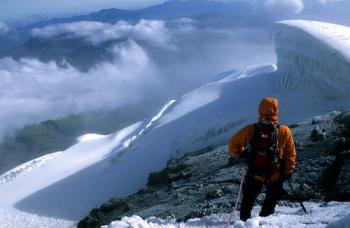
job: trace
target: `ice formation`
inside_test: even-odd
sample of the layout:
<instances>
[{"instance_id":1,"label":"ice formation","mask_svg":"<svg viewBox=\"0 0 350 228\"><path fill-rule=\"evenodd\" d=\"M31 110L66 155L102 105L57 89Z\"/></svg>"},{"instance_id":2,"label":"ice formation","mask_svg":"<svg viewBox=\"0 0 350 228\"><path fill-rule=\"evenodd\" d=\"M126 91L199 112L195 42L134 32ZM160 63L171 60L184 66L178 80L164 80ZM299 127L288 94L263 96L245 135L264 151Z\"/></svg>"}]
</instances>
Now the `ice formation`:
<instances>
[{"instance_id":1,"label":"ice formation","mask_svg":"<svg viewBox=\"0 0 350 228\"><path fill-rule=\"evenodd\" d=\"M276 48L279 86L284 90L295 91L302 89L314 89L328 99L336 99L349 96L350 76L350 28L345 26L315 21L293 20L277 22L275 38Z\"/></svg>"}]
</instances>

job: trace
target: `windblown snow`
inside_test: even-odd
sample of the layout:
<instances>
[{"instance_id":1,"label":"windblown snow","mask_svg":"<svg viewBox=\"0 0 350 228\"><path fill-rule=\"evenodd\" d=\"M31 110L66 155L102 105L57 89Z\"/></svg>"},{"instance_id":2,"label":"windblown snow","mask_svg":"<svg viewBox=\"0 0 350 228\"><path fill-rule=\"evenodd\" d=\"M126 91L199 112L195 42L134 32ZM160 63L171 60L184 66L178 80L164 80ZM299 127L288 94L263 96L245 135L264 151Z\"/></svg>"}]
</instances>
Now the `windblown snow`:
<instances>
[{"instance_id":1,"label":"windblown snow","mask_svg":"<svg viewBox=\"0 0 350 228\"><path fill-rule=\"evenodd\" d=\"M341 41L335 34L347 33L349 28L319 22L289 21L279 23L276 38L276 50L278 57L278 72L273 64L254 66L228 75L223 79L206 84L174 100L169 101L153 118L132 125L114 134L105 136L90 134L80 137L77 143L67 150L54 155L48 155L48 159L40 158L19 167L0 177L0 193L3 197L0 203L0 220L17 227L56 227L61 222L61 228L73 225L92 209L112 197L124 196L134 193L145 185L149 174L162 169L170 158L211 146L223 144L236 130L245 125L257 121L257 106L263 97L276 97L280 104L280 123L285 124L294 123L335 110L349 110L350 102L346 88L349 84L349 60L345 54L339 51L343 46L332 46L323 39L329 36ZM337 204L334 207L326 208L324 214L315 209L315 218L308 217L317 228L344 217L349 208L349 204L338 204L343 211L333 217L329 214ZM280 208L281 213L276 217L305 228L307 222L297 223L298 217L297 209ZM271 220L258 220L267 226L280 223ZM47 221L53 225L40 224L40 218ZM28 224L24 221L31 217L35 222ZM185 225L191 226L198 223L192 221ZM246 223L236 227L249 227ZM131 220L136 218L127 218L126 224ZM337 90L343 96L337 96ZM323 217L326 213L331 217ZM176 228L179 224L173 224ZM40 165L35 165L40 161Z\"/></svg>"},{"instance_id":2,"label":"windblown snow","mask_svg":"<svg viewBox=\"0 0 350 228\"><path fill-rule=\"evenodd\" d=\"M315 39L318 40L326 46L328 46L336 52L339 52L349 63L350 59L350 28L346 26L316 21L294 20L288 20L279 22L277 22L291 27L296 28L306 33L311 36Z\"/></svg>"},{"instance_id":3,"label":"windblown snow","mask_svg":"<svg viewBox=\"0 0 350 228\"><path fill-rule=\"evenodd\" d=\"M105 135L101 135L92 133L88 134L86 134L79 137L78 137L77 141L80 142L90 141L102 138L103 138L107 137Z\"/></svg>"},{"instance_id":4,"label":"windblown snow","mask_svg":"<svg viewBox=\"0 0 350 228\"><path fill-rule=\"evenodd\" d=\"M350 92L349 88L350 82L350 27L321 22L313 21L292 20L279 22L277 26L277 31L275 36L276 46L278 72L280 85L284 90L295 91L303 88L314 89L328 99L335 99L348 96Z\"/></svg>"}]
</instances>

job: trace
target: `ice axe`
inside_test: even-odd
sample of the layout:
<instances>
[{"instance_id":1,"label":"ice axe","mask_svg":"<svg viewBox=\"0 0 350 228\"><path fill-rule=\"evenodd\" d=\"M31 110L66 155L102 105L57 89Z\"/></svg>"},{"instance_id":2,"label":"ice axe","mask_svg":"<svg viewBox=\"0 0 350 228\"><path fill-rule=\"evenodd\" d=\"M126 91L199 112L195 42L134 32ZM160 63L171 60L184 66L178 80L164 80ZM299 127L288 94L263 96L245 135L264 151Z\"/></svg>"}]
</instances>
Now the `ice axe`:
<instances>
[{"instance_id":1,"label":"ice axe","mask_svg":"<svg viewBox=\"0 0 350 228\"><path fill-rule=\"evenodd\" d=\"M307 213L307 211L304 205L303 204L303 203L300 196L296 191L292 185L289 179L287 179L287 181L289 185L293 191L295 195L296 195L299 202L304 212Z\"/></svg>"}]
</instances>

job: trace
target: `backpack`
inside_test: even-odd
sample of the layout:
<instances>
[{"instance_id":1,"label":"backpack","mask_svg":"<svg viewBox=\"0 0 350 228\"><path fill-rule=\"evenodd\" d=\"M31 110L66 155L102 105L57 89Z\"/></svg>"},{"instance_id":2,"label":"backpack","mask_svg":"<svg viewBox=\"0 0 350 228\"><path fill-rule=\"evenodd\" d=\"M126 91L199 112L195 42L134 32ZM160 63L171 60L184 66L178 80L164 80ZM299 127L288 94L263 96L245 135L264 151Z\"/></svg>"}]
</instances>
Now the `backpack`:
<instances>
[{"instance_id":1,"label":"backpack","mask_svg":"<svg viewBox=\"0 0 350 228\"><path fill-rule=\"evenodd\" d=\"M279 125L276 125L268 123L254 123L255 129L254 133L247 150L248 173L254 176L259 176L265 178L265 180L270 178L273 173L280 172L281 168L281 158L279 154L278 147L278 143Z\"/></svg>"}]
</instances>

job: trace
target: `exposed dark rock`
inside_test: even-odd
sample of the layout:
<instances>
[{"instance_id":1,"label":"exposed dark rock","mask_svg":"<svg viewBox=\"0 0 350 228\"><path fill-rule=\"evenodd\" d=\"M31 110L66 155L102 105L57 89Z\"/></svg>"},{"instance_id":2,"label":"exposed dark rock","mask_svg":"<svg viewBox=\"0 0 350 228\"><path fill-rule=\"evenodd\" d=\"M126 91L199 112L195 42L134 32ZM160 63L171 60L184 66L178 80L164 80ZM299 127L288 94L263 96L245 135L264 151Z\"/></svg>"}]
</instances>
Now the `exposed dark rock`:
<instances>
[{"instance_id":1,"label":"exposed dark rock","mask_svg":"<svg viewBox=\"0 0 350 228\"><path fill-rule=\"evenodd\" d=\"M338 166L340 163L340 165L336 170L338 171L338 175L336 180L334 182L333 196L337 198L338 200L342 200L345 201L350 199L350 151L344 151L340 153L339 154L337 158L338 160Z\"/></svg>"},{"instance_id":2,"label":"exposed dark rock","mask_svg":"<svg viewBox=\"0 0 350 228\"><path fill-rule=\"evenodd\" d=\"M325 135L323 131L322 133L322 131L317 125L312 131L310 137L313 141L316 141L325 139Z\"/></svg>"},{"instance_id":3,"label":"exposed dark rock","mask_svg":"<svg viewBox=\"0 0 350 228\"><path fill-rule=\"evenodd\" d=\"M149 176L147 185L165 185L180 180L184 180L188 179L191 175L190 173L184 171L186 168L186 166L181 164L177 164L176 166L169 166L162 171L160 172L151 173Z\"/></svg>"},{"instance_id":4,"label":"exposed dark rock","mask_svg":"<svg viewBox=\"0 0 350 228\"><path fill-rule=\"evenodd\" d=\"M246 166L244 158L231 158L225 145L209 151L204 149L201 154L197 152L169 161L167 167L162 171L150 175L147 186L135 194L123 199L112 199L97 209L92 210L88 216L79 223L78 227L98 227L104 224L108 224L112 221L120 219L124 216L138 215L144 218L152 216L163 218L174 218L178 221L182 221L196 217L200 217L214 213L229 213L236 199L242 174L242 168ZM298 152L298 159L297 169L291 180L292 184L304 200L322 201L337 200L350 200L350 117L336 113L331 114L295 125L292 130ZM288 204L291 200L296 202L297 198L289 186L285 185L286 193L281 204ZM264 193L257 198L257 203L261 204L264 198Z\"/></svg>"},{"instance_id":5,"label":"exposed dark rock","mask_svg":"<svg viewBox=\"0 0 350 228\"><path fill-rule=\"evenodd\" d=\"M290 127L288 128L292 128L290 129L298 127L300 125L296 124L292 124L288 126Z\"/></svg>"},{"instance_id":6,"label":"exposed dark rock","mask_svg":"<svg viewBox=\"0 0 350 228\"><path fill-rule=\"evenodd\" d=\"M224 195L223 191L220 189L216 189L218 190L211 191L206 194L206 199L214 199L219 198Z\"/></svg>"}]
</instances>

